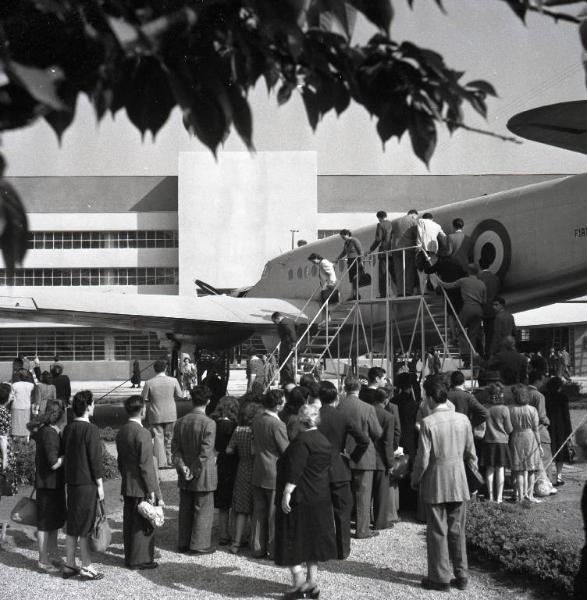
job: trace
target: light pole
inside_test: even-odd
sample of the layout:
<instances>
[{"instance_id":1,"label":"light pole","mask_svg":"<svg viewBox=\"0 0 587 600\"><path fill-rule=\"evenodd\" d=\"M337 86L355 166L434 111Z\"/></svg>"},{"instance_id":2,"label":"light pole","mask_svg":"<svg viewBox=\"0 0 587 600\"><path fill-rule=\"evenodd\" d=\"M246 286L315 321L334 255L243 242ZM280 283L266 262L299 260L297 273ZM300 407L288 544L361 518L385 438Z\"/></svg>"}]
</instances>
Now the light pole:
<instances>
[{"instance_id":1,"label":"light pole","mask_svg":"<svg viewBox=\"0 0 587 600\"><path fill-rule=\"evenodd\" d=\"M299 230L294 229L290 229L291 235L291 245L292 251L294 248L294 243L295 233L299 232Z\"/></svg>"}]
</instances>

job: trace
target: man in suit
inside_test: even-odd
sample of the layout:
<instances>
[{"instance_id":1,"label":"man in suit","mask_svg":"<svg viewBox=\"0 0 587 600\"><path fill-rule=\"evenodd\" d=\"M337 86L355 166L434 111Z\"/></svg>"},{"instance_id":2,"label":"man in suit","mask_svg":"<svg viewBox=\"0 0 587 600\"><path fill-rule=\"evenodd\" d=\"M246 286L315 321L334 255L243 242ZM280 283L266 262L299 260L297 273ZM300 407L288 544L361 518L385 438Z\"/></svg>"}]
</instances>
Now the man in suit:
<instances>
[{"instance_id":1,"label":"man in suit","mask_svg":"<svg viewBox=\"0 0 587 600\"><path fill-rule=\"evenodd\" d=\"M401 434L401 427L397 405L389 404L389 391L381 387L376 390L373 405L378 421L382 429L382 434L375 444L376 456L376 464L373 483L373 517L375 530L387 529L392 528L398 519L399 489L397 483L390 485L389 474L394 465L395 452L398 447Z\"/></svg>"},{"instance_id":2,"label":"man in suit","mask_svg":"<svg viewBox=\"0 0 587 600\"><path fill-rule=\"evenodd\" d=\"M492 356L487 363L487 369L499 370L503 382L506 386L521 383L525 384L527 380L528 368L528 362L526 356L516 351L515 344L515 339L511 336L506 336L502 341L501 350Z\"/></svg>"},{"instance_id":3,"label":"man in suit","mask_svg":"<svg viewBox=\"0 0 587 600\"><path fill-rule=\"evenodd\" d=\"M492 300L493 319L490 338L486 355L491 356L499 351L502 342L505 337L510 336L515 338L516 330L515 320L511 312L506 309L506 302L504 298L497 296Z\"/></svg>"},{"instance_id":4,"label":"man in suit","mask_svg":"<svg viewBox=\"0 0 587 600\"><path fill-rule=\"evenodd\" d=\"M473 428L485 423L488 417L488 410L470 393L464 389L465 377L461 371L452 371L450 379L451 386L448 395L448 399L454 404L456 412L466 415L470 419Z\"/></svg>"},{"instance_id":5,"label":"man in suit","mask_svg":"<svg viewBox=\"0 0 587 600\"><path fill-rule=\"evenodd\" d=\"M379 253L378 260L379 297L384 298L388 296L387 286L388 282L388 273L391 280L395 282L393 257L389 252L392 248L392 223L387 218L387 213L381 210L376 213L378 224L376 228L376 235L374 241L369 249L369 253L373 253L376 249Z\"/></svg>"},{"instance_id":6,"label":"man in suit","mask_svg":"<svg viewBox=\"0 0 587 600\"><path fill-rule=\"evenodd\" d=\"M147 422L153 437L154 453L159 469L172 468L171 449L171 440L174 424L177 418L176 401L183 399L183 394L178 381L174 378L167 376L165 372L167 365L166 360L156 360L153 366L156 375L147 381L143 387L142 396L147 404Z\"/></svg>"},{"instance_id":7,"label":"man in suit","mask_svg":"<svg viewBox=\"0 0 587 600\"><path fill-rule=\"evenodd\" d=\"M393 254L394 271L398 288L398 296L408 296L412 295L416 282L415 249L417 242L418 211L414 209L410 209L407 214L392 221L392 246L396 250Z\"/></svg>"},{"instance_id":8,"label":"man in suit","mask_svg":"<svg viewBox=\"0 0 587 600\"><path fill-rule=\"evenodd\" d=\"M321 402L319 430L328 440L332 447L332 458L330 470L330 486L334 517L338 559L346 559L350 553L350 524L352 508L351 475L349 460L356 462L360 460L369 447L369 439L349 416L336 409L338 402L338 394L335 386L330 381L324 381L320 383L318 395ZM356 444L350 457L346 452L347 435L353 438Z\"/></svg>"},{"instance_id":9,"label":"man in suit","mask_svg":"<svg viewBox=\"0 0 587 600\"><path fill-rule=\"evenodd\" d=\"M278 459L285 451L289 443L285 424L277 415L284 405L284 398L282 390L271 390L263 396L264 411L253 420L252 425L254 455L252 481L253 487L252 540L252 555L257 558L273 555L276 475L276 464Z\"/></svg>"},{"instance_id":10,"label":"man in suit","mask_svg":"<svg viewBox=\"0 0 587 600\"><path fill-rule=\"evenodd\" d=\"M293 319L286 317L279 312L274 312L271 317L272 320L277 327L277 331L280 341L279 353L280 377L280 384L282 387L289 383L295 383L295 356L288 357L296 345L298 338Z\"/></svg>"},{"instance_id":11,"label":"man in suit","mask_svg":"<svg viewBox=\"0 0 587 600\"><path fill-rule=\"evenodd\" d=\"M449 591L451 585L464 591L468 585L468 569L465 534L466 516L466 502L470 497L465 468L466 463L472 471L477 471L477 461L470 422L466 416L456 412L447 405L447 390L440 381L432 379L424 382L424 390L432 409L431 413L422 420L418 448L411 481L412 487L419 490L426 512L427 534L428 576L422 580L422 588L432 590Z\"/></svg>"},{"instance_id":12,"label":"man in suit","mask_svg":"<svg viewBox=\"0 0 587 600\"><path fill-rule=\"evenodd\" d=\"M118 468L122 477L121 494L124 498L123 519L123 536L125 565L133 570L153 569L158 566L154 559L154 529L139 515L137 508L140 502L145 499L154 504L162 505L161 493L154 465L153 446L150 433L141 425L145 414L145 403L141 396L135 395L126 399L124 405L129 420L119 431L116 438Z\"/></svg>"},{"instance_id":13,"label":"man in suit","mask_svg":"<svg viewBox=\"0 0 587 600\"><path fill-rule=\"evenodd\" d=\"M454 231L448 234L448 254L459 263L464 270L466 270L468 266L473 260L473 248L471 240L462 230L464 226L464 222L462 218L455 218L452 223Z\"/></svg>"},{"instance_id":14,"label":"man in suit","mask_svg":"<svg viewBox=\"0 0 587 600\"><path fill-rule=\"evenodd\" d=\"M356 424L370 441L367 450L359 460L351 461L352 483L352 488L356 510L356 532L354 537L359 540L376 536L378 532L370 531L369 527L370 523L371 501L373 482L373 477L376 466L376 456L374 444L381 436L382 430L373 407L359 399L360 381L357 376L347 376L344 383L345 397L340 403L338 409L343 415ZM355 441L347 437L346 449L349 456L353 454L355 447Z\"/></svg>"},{"instance_id":15,"label":"man in suit","mask_svg":"<svg viewBox=\"0 0 587 600\"><path fill-rule=\"evenodd\" d=\"M178 486L180 490L178 525L178 551L197 555L210 554L215 551L211 545L212 526L214 511L214 492L217 487L216 453L215 448L216 423L206 415L206 407L210 401L211 391L206 386L198 385L191 390L193 408L189 413L176 422L173 433L172 446L173 460L178 472Z\"/></svg>"}]
</instances>

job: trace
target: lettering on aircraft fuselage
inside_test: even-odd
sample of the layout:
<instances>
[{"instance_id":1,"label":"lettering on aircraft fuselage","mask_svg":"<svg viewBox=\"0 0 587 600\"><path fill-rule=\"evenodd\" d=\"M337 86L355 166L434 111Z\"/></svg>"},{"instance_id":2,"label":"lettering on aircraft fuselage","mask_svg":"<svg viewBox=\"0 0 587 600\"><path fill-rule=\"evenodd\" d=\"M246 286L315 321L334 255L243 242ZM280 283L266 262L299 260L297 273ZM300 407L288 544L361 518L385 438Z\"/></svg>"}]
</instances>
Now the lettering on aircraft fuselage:
<instances>
[{"instance_id":1,"label":"lettering on aircraft fuselage","mask_svg":"<svg viewBox=\"0 0 587 600\"><path fill-rule=\"evenodd\" d=\"M499 221L492 219L486 219L479 223L475 228L471 236L473 247L474 262L479 265L482 269L488 269L503 280L507 273L511 264L511 240L506 228Z\"/></svg>"},{"instance_id":2,"label":"lettering on aircraft fuselage","mask_svg":"<svg viewBox=\"0 0 587 600\"><path fill-rule=\"evenodd\" d=\"M575 228L574 231L574 237L577 238L582 238L587 237L587 227L583 227L579 228Z\"/></svg>"}]
</instances>

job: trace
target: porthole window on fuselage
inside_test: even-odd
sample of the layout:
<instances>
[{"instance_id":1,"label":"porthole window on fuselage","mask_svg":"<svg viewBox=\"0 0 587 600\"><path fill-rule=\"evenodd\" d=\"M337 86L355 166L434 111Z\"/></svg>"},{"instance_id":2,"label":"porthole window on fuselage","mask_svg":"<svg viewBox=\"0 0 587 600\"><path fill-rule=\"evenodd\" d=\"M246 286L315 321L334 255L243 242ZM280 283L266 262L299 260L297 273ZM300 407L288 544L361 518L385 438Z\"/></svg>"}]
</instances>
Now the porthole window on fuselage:
<instances>
[{"instance_id":1,"label":"porthole window on fuselage","mask_svg":"<svg viewBox=\"0 0 587 600\"><path fill-rule=\"evenodd\" d=\"M293 270L291 269L289 269L288 274L288 280L293 280L294 274L293 275Z\"/></svg>"},{"instance_id":2,"label":"porthole window on fuselage","mask_svg":"<svg viewBox=\"0 0 587 600\"><path fill-rule=\"evenodd\" d=\"M303 275L303 270L300 266L297 270L297 277L298 279L302 279Z\"/></svg>"},{"instance_id":3,"label":"porthole window on fuselage","mask_svg":"<svg viewBox=\"0 0 587 600\"><path fill-rule=\"evenodd\" d=\"M313 267L312 265L311 272L313 277L316 277L318 273L318 269L316 265L314 265Z\"/></svg>"}]
</instances>

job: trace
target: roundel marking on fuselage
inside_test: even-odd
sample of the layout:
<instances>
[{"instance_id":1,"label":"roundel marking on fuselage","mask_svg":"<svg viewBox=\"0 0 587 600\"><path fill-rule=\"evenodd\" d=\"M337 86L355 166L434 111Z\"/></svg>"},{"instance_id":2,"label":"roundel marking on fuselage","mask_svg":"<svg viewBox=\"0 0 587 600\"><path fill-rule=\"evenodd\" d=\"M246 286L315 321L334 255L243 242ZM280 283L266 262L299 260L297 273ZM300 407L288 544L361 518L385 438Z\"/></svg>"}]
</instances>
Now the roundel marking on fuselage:
<instances>
[{"instance_id":1,"label":"roundel marking on fuselage","mask_svg":"<svg viewBox=\"0 0 587 600\"><path fill-rule=\"evenodd\" d=\"M479 223L475 228L471 236L473 247L474 262L483 268L487 268L503 280L511 264L511 239L506 229L499 221L492 219L486 219Z\"/></svg>"}]
</instances>

